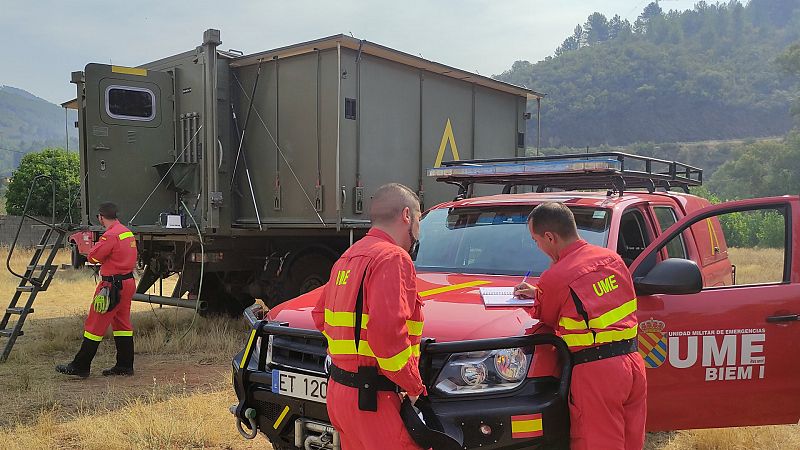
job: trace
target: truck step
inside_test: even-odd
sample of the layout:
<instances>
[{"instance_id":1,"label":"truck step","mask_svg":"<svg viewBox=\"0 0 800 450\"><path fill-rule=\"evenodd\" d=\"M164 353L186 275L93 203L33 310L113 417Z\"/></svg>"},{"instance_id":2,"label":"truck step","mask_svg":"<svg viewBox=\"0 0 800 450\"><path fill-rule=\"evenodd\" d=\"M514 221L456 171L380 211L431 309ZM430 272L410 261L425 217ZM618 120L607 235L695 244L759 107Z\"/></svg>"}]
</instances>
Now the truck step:
<instances>
[{"instance_id":1,"label":"truck step","mask_svg":"<svg viewBox=\"0 0 800 450\"><path fill-rule=\"evenodd\" d=\"M9 337L11 337L14 331L13 328L11 329L4 329L0 330L0 336ZM24 333L21 329L17 334L17 336L22 336Z\"/></svg>"},{"instance_id":2,"label":"truck step","mask_svg":"<svg viewBox=\"0 0 800 450\"><path fill-rule=\"evenodd\" d=\"M25 308L23 307L10 307L6 309L6 313L9 314L21 314L25 313ZM28 308L27 314L30 314L34 312L34 308L30 308L29 310Z\"/></svg>"}]
</instances>

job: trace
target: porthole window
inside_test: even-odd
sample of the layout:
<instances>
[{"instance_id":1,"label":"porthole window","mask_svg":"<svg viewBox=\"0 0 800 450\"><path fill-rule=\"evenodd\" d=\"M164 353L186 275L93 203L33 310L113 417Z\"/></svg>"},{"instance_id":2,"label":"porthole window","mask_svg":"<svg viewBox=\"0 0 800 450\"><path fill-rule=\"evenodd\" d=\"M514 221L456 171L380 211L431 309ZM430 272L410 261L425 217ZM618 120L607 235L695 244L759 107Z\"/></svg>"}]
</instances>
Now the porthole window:
<instances>
[{"instance_id":1,"label":"porthole window","mask_svg":"<svg viewBox=\"0 0 800 450\"><path fill-rule=\"evenodd\" d=\"M155 94L149 89L137 87L112 85L106 88L105 103L106 113L111 117L117 119L143 121L152 121L155 117Z\"/></svg>"}]
</instances>

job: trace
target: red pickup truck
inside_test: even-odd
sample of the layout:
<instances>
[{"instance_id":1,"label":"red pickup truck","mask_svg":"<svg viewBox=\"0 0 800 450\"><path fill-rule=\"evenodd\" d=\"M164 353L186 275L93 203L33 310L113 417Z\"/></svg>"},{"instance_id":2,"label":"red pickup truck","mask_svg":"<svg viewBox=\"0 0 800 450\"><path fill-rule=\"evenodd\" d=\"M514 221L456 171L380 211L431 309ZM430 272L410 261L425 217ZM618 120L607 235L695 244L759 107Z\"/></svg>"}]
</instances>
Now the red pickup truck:
<instances>
[{"instance_id":1,"label":"red pickup truck","mask_svg":"<svg viewBox=\"0 0 800 450\"><path fill-rule=\"evenodd\" d=\"M437 418L457 428L464 448L500 449L523 448L559 448L567 446L569 422L566 406L571 360L564 344L530 316L528 308L485 306L479 287L514 287L529 270L534 280L550 264L528 235L525 218L533 207L545 201L563 202L573 211L581 237L591 243L615 249L630 267L638 295L639 348L648 369L648 431L790 423L800 420L800 403L785 400L800 398L798 349L800 296L800 197L790 196L737 201L712 206L702 198L668 189L700 184L702 171L682 164L613 153L594 155L491 161L464 161L428 171L440 180L460 185L459 197L466 197L475 183L503 184L505 194L453 200L427 210L421 222L421 243L415 262L425 318L420 366ZM240 404L231 407L242 435L253 438L260 430L278 450L304 447L339 449L337 431L330 426L325 406L325 340L313 327L310 311L320 293L318 289L275 307L260 321L249 312L254 327L246 348L233 359L234 387ZM538 433L515 433L514 417L540 417L535 423ZM744 222L770 224L749 235L741 230ZM523 184L539 192L509 193ZM508 372L509 361L528 370ZM563 190L586 185L595 191ZM664 170L653 169L655 163L668 164ZM644 165L639 171L631 168L634 161ZM608 185L608 193L595 190Z\"/></svg>"}]
</instances>

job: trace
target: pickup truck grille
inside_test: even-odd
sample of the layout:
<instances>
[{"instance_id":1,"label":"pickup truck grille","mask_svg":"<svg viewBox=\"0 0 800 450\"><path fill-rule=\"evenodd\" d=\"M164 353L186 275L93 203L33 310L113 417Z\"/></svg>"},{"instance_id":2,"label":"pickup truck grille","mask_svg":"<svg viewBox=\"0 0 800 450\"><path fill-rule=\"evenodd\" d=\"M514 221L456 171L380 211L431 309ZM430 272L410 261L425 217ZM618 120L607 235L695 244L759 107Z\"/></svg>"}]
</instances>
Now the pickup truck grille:
<instances>
[{"instance_id":1,"label":"pickup truck grille","mask_svg":"<svg viewBox=\"0 0 800 450\"><path fill-rule=\"evenodd\" d=\"M322 341L314 339L310 339L273 335L271 363L276 365L316 372L324 376L324 364L327 354L325 345Z\"/></svg>"}]
</instances>

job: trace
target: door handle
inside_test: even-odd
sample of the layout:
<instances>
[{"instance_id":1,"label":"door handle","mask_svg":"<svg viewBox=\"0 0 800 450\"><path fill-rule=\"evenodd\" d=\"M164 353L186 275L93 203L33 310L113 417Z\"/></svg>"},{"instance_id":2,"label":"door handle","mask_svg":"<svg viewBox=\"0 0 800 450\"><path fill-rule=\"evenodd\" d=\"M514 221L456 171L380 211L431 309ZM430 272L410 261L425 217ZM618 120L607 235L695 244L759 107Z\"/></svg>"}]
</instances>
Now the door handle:
<instances>
[{"instance_id":1,"label":"door handle","mask_svg":"<svg viewBox=\"0 0 800 450\"><path fill-rule=\"evenodd\" d=\"M785 322L800 321L800 314L787 314L783 315L768 316L765 320L769 323L776 323Z\"/></svg>"},{"instance_id":2,"label":"door handle","mask_svg":"<svg viewBox=\"0 0 800 450\"><path fill-rule=\"evenodd\" d=\"M98 144L98 145L93 146L93 150L111 150L111 148L106 146L102 144Z\"/></svg>"}]
</instances>

